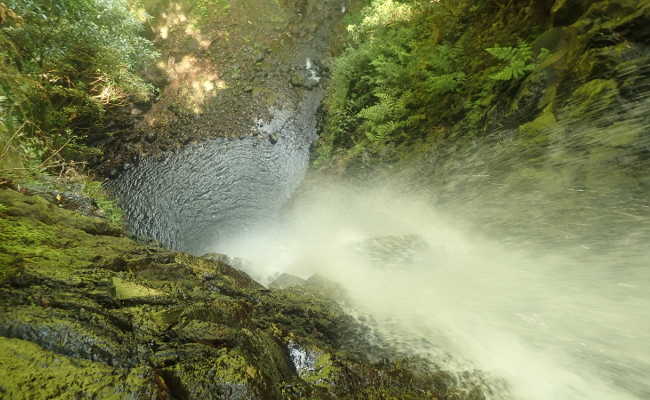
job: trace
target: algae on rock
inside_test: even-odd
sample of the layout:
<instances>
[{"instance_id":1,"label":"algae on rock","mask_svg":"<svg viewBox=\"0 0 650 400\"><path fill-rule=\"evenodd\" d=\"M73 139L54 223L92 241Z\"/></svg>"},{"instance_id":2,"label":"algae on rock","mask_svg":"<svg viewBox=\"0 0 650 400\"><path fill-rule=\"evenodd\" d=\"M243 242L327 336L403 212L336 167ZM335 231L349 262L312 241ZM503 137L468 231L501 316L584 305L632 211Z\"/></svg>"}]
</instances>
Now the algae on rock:
<instances>
[{"instance_id":1,"label":"algae on rock","mask_svg":"<svg viewBox=\"0 0 650 400\"><path fill-rule=\"evenodd\" d=\"M0 188L0 202L5 206L0 213L0 363L7 372L0 382L0 392L15 399L78 398L141 399L331 399L446 398L452 378L423 361L409 365L408 357L378 343L370 343L365 334L368 329L346 314L330 296L338 289L319 278L286 289L266 289L242 272L222 262L135 243L110 227L107 221L63 209L39 196ZM297 344L318 354L312 369L305 373L291 358L291 348Z\"/></svg>"}]
</instances>

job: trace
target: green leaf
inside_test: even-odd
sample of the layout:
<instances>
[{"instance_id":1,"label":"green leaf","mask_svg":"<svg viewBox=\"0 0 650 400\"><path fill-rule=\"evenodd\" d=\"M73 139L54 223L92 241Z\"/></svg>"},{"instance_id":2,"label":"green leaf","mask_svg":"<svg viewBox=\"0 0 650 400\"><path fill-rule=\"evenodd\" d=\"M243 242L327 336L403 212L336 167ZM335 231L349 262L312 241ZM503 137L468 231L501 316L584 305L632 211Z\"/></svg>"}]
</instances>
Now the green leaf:
<instances>
[{"instance_id":1,"label":"green leaf","mask_svg":"<svg viewBox=\"0 0 650 400\"><path fill-rule=\"evenodd\" d=\"M499 60L506 63L501 70L490 75L490 79L505 81L522 78L537 67L537 63L533 61L533 55L531 47L527 43L522 43L517 47L497 47L485 49L487 52ZM537 59L542 59L539 57L545 57L549 51L544 52L545 49L543 49Z\"/></svg>"}]
</instances>

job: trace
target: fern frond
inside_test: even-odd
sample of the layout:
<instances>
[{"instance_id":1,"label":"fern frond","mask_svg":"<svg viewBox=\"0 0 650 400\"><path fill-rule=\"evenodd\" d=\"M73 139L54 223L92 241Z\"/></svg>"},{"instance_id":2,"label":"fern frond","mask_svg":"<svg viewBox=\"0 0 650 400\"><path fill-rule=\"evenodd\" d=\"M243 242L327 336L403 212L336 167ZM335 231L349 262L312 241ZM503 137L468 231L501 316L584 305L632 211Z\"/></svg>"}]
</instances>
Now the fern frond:
<instances>
[{"instance_id":1,"label":"fern frond","mask_svg":"<svg viewBox=\"0 0 650 400\"><path fill-rule=\"evenodd\" d=\"M537 63L533 61L533 55L532 48L526 43L522 43L516 47L497 47L485 49L487 52L499 60L508 63L501 70L489 76L491 79L504 81L522 78L537 67Z\"/></svg>"}]
</instances>

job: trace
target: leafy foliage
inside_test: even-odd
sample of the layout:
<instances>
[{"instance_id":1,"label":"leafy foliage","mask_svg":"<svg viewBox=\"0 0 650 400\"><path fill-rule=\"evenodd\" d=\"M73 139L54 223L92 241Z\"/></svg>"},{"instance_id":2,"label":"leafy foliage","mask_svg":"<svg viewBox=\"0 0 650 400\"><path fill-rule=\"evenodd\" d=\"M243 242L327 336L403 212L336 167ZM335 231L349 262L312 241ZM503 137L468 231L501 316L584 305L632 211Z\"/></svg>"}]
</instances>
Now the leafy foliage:
<instances>
[{"instance_id":1,"label":"leafy foliage","mask_svg":"<svg viewBox=\"0 0 650 400\"><path fill-rule=\"evenodd\" d=\"M111 199L100 182L94 181L89 181L84 186L83 193L96 201L97 205L103 212L107 219L118 226L120 226L123 220L123 213L117 204L116 201Z\"/></svg>"},{"instance_id":2,"label":"leafy foliage","mask_svg":"<svg viewBox=\"0 0 650 400\"><path fill-rule=\"evenodd\" d=\"M97 99L107 103L113 101L121 94L135 95L142 100L148 97L151 88L147 86L137 74L136 70L151 61L155 54L150 43L140 35L142 27L140 23L131 13L125 0L66 0L62 1L34 0L8 0L7 5L22 17L25 22L18 26L14 25L3 29L3 33L20 46L21 52L21 73L46 73L50 82L58 82L63 80L76 78L85 84L78 89L89 89Z\"/></svg>"},{"instance_id":3,"label":"leafy foliage","mask_svg":"<svg viewBox=\"0 0 650 400\"><path fill-rule=\"evenodd\" d=\"M193 3L192 13L198 17L203 24L208 17L216 12L224 12L230 10L230 0L195 0Z\"/></svg>"},{"instance_id":4,"label":"leafy foliage","mask_svg":"<svg viewBox=\"0 0 650 400\"><path fill-rule=\"evenodd\" d=\"M374 0L363 12L357 23L348 27L350 46L336 59L329 93L325 103L328 116L324 127L325 133L319 148L320 159L327 159L335 148L363 148L372 152L380 152L411 139L411 132L421 129L435 112L445 113L442 97L461 89L466 75L460 68L460 51L448 43L436 43L435 34L418 20L427 16L418 13L406 3L389 0Z\"/></svg>"},{"instance_id":5,"label":"leafy foliage","mask_svg":"<svg viewBox=\"0 0 650 400\"><path fill-rule=\"evenodd\" d=\"M489 76L491 79L504 81L522 78L537 67L531 47L526 43L522 43L515 47L497 47L485 49L486 51L499 60L507 63L501 70ZM538 59L544 58L548 53L545 49L538 55Z\"/></svg>"},{"instance_id":6,"label":"leafy foliage","mask_svg":"<svg viewBox=\"0 0 650 400\"><path fill-rule=\"evenodd\" d=\"M4 136L15 137L27 156L42 159L50 156L64 145L81 142L91 132L101 129L107 109L132 101L146 101L154 89L138 75L156 56L152 44L142 36L142 24L132 15L126 0L6 0L6 8L17 17L0 25L0 97L12 100L2 102L3 114L0 124L0 131ZM27 149L42 148L42 155Z\"/></svg>"},{"instance_id":7,"label":"leafy foliage","mask_svg":"<svg viewBox=\"0 0 650 400\"><path fill-rule=\"evenodd\" d=\"M549 52L542 50L538 55L528 44L546 29L548 21L540 0L524 0L520 2L477 0L371 0L361 12L347 18L349 35L346 49L335 58L329 91L325 103L325 118L316 152L315 166L360 171L377 163L397 161L430 148L445 137L481 135L494 127L496 117L517 109L511 103L519 86L501 83L521 79L531 72Z\"/></svg>"}]
</instances>

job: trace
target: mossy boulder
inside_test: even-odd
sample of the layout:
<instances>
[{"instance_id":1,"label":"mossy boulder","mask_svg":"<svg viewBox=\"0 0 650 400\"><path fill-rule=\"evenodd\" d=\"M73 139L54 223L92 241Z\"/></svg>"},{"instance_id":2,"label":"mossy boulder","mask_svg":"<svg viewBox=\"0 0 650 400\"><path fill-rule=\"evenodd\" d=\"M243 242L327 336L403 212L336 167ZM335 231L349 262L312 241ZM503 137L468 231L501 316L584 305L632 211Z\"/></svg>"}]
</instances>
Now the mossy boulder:
<instances>
[{"instance_id":1,"label":"mossy boulder","mask_svg":"<svg viewBox=\"0 0 650 400\"><path fill-rule=\"evenodd\" d=\"M561 129L553 112L552 107L548 106L537 118L532 121L525 124L519 126L519 131L529 136L546 135L553 129Z\"/></svg>"}]
</instances>

